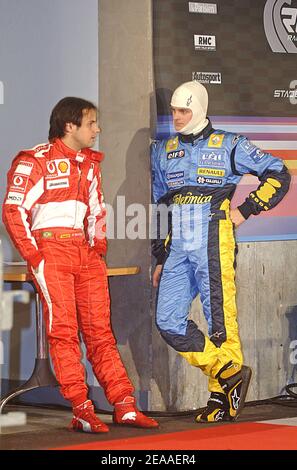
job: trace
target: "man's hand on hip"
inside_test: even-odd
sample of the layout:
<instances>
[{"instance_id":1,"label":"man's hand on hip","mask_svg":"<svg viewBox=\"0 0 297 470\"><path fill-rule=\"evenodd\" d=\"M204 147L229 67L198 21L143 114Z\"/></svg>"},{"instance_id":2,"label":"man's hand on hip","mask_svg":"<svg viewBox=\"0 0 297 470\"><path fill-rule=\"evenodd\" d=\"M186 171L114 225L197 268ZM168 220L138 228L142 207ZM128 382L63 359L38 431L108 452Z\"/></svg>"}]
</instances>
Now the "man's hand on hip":
<instances>
[{"instance_id":1,"label":"man's hand on hip","mask_svg":"<svg viewBox=\"0 0 297 470\"><path fill-rule=\"evenodd\" d=\"M160 265L157 265L153 274L152 280L153 282L153 287L158 287L159 282L161 274L162 269L162 265L158 264Z\"/></svg>"},{"instance_id":2,"label":"man's hand on hip","mask_svg":"<svg viewBox=\"0 0 297 470\"><path fill-rule=\"evenodd\" d=\"M235 209L231 209L230 212L230 218L234 225L237 227L246 220L237 208Z\"/></svg>"}]
</instances>

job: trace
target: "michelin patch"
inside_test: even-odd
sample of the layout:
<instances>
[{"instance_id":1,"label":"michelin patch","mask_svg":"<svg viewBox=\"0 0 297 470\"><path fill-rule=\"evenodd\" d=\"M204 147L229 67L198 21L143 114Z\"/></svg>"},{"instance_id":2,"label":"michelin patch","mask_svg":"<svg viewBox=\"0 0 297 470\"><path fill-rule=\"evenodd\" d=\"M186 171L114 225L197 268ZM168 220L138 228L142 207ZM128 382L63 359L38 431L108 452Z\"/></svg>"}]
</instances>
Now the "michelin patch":
<instances>
[{"instance_id":1,"label":"michelin patch","mask_svg":"<svg viewBox=\"0 0 297 470\"><path fill-rule=\"evenodd\" d=\"M184 178L184 171L178 171L180 172L175 172L167 173L166 176L167 180L173 180L177 179Z\"/></svg>"}]
</instances>

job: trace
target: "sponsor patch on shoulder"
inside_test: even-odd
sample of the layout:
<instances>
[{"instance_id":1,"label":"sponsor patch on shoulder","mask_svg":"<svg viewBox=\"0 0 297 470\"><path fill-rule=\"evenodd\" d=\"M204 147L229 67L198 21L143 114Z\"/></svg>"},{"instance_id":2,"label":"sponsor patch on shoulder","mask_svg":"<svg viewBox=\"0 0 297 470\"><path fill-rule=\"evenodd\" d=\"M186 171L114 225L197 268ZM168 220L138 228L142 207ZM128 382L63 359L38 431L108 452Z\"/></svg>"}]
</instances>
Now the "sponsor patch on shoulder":
<instances>
[{"instance_id":1,"label":"sponsor patch on shoulder","mask_svg":"<svg viewBox=\"0 0 297 470\"><path fill-rule=\"evenodd\" d=\"M14 174L13 180L11 186L10 184L10 189L18 191L25 192L26 188L28 183L29 177L24 175L18 174Z\"/></svg>"},{"instance_id":2,"label":"sponsor patch on shoulder","mask_svg":"<svg viewBox=\"0 0 297 470\"><path fill-rule=\"evenodd\" d=\"M236 145L240 138L240 135L235 135L232 139L232 145Z\"/></svg>"},{"instance_id":3,"label":"sponsor patch on shoulder","mask_svg":"<svg viewBox=\"0 0 297 470\"><path fill-rule=\"evenodd\" d=\"M15 173L22 174L20 175L25 175L29 176L31 173L33 167L33 163L32 162L20 161L16 168Z\"/></svg>"},{"instance_id":4,"label":"sponsor patch on shoulder","mask_svg":"<svg viewBox=\"0 0 297 470\"><path fill-rule=\"evenodd\" d=\"M240 147L249 155L251 155L257 147L249 141L247 140L240 142Z\"/></svg>"},{"instance_id":5,"label":"sponsor patch on shoulder","mask_svg":"<svg viewBox=\"0 0 297 470\"><path fill-rule=\"evenodd\" d=\"M265 154L266 153L261 150L262 149L256 148L256 149L250 156L256 164L257 163L262 159L262 158Z\"/></svg>"},{"instance_id":6,"label":"sponsor patch on shoulder","mask_svg":"<svg viewBox=\"0 0 297 470\"><path fill-rule=\"evenodd\" d=\"M178 147L179 142L178 141L178 136L174 137L176 138L169 139L166 143L166 153L176 150Z\"/></svg>"}]
</instances>

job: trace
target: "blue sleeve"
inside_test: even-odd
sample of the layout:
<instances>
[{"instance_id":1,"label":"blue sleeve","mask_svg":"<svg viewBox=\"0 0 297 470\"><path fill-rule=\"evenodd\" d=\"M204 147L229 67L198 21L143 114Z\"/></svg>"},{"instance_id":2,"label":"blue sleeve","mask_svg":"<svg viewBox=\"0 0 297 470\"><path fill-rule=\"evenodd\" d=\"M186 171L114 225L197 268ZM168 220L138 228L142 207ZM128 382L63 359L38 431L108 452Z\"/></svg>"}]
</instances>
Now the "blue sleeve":
<instances>
[{"instance_id":1,"label":"blue sleeve","mask_svg":"<svg viewBox=\"0 0 297 470\"><path fill-rule=\"evenodd\" d=\"M237 174L241 175L249 173L258 177L260 184L255 191L251 192L243 203L238 209L246 220L252 214L257 215L263 210L267 211L274 207L283 199L289 188L291 177L286 167L281 159L274 157L270 154L261 150L252 143L245 137L240 137L237 142L231 153L234 159L234 168Z\"/></svg>"},{"instance_id":2,"label":"blue sleeve","mask_svg":"<svg viewBox=\"0 0 297 470\"><path fill-rule=\"evenodd\" d=\"M163 264L166 254L166 249L165 244L166 238L162 237L160 232L161 220L161 214L158 209L158 203L162 204L162 197L166 195L168 191L168 189L164 175L161 168L161 158L162 152L164 148L164 141L154 141L151 146L151 160L152 182L152 190L153 200L157 206L154 206L152 213L152 217L156 219L152 221L152 226L156 228L156 233L152 234L153 235L152 246L152 255L156 258L157 264Z\"/></svg>"},{"instance_id":3,"label":"blue sleeve","mask_svg":"<svg viewBox=\"0 0 297 470\"><path fill-rule=\"evenodd\" d=\"M154 141L151 145L151 160L152 182L152 189L153 199L156 204L163 195L167 193L168 189L161 168L161 158L163 143L163 141Z\"/></svg>"}]
</instances>

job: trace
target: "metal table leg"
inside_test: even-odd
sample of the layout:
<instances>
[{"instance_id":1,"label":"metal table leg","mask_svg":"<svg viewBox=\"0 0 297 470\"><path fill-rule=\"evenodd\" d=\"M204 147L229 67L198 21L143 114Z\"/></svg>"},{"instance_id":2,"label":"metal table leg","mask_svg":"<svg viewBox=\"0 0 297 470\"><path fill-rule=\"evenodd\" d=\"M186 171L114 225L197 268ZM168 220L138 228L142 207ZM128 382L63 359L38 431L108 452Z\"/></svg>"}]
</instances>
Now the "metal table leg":
<instances>
[{"instance_id":1,"label":"metal table leg","mask_svg":"<svg viewBox=\"0 0 297 470\"><path fill-rule=\"evenodd\" d=\"M48 348L46 337L45 327L43 319L42 308L41 310L39 295L33 283L30 282L34 289L35 293L35 298L36 332L37 352L35 360L35 366L30 378L23 384L3 397L0 402L0 415L4 407L9 400L23 393L36 388L47 386L57 386L59 385L52 371L49 359Z\"/></svg>"}]
</instances>

